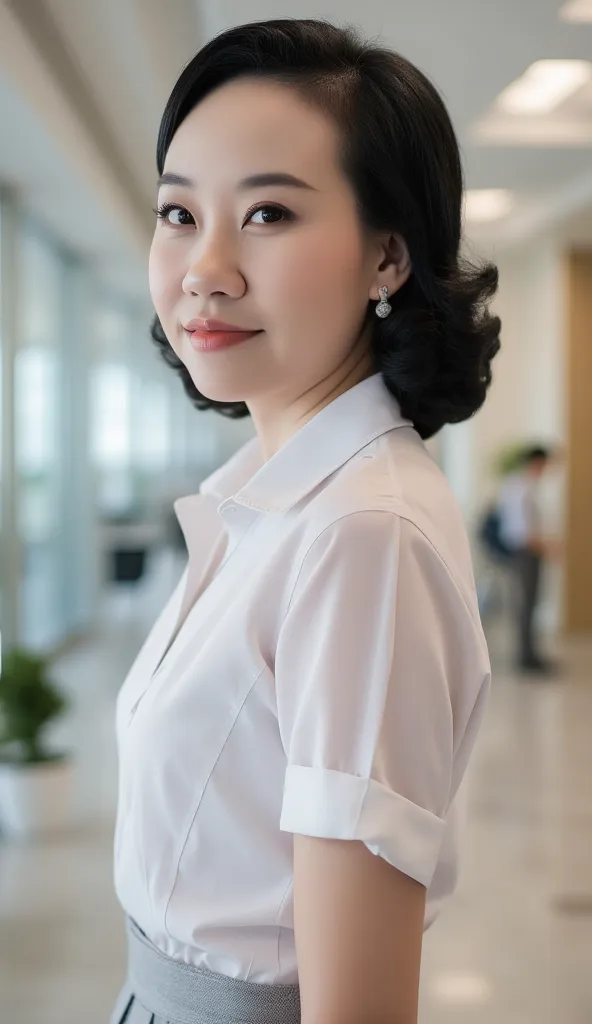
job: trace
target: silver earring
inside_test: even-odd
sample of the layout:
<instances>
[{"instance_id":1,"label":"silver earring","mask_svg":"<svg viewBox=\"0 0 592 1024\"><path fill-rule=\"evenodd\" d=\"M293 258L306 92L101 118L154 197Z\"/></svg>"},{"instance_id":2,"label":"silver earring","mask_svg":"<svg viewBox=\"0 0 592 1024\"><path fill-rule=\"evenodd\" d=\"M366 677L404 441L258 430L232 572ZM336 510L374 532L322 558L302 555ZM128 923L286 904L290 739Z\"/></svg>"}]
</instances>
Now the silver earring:
<instances>
[{"instance_id":1,"label":"silver earring","mask_svg":"<svg viewBox=\"0 0 592 1024\"><path fill-rule=\"evenodd\" d=\"M379 288L380 301L376 307L375 311L377 316L382 319L386 318L392 312L392 307L388 300L388 289L385 285Z\"/></svg>"}]
</instances>

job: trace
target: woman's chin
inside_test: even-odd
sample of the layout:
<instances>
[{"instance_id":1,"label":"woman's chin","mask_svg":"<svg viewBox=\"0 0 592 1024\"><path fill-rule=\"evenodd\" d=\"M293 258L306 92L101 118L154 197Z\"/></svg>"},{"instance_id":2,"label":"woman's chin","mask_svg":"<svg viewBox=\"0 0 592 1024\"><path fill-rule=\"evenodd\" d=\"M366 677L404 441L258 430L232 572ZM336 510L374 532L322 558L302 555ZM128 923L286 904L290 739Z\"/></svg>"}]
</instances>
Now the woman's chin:
<instances>
[{"instance_id":1,"label":"woman's chin","mask_svg":"<svg viewBox=\"0 0 592 1024\"><path fill-rule=\"evenodd\" d=\"M244 403L247 399L244 383L232 379L232 375L226 375L219 373L196 373L191 373L194 385L203 396L213 402L224 403Z\"/></svg>"}]
</instances>

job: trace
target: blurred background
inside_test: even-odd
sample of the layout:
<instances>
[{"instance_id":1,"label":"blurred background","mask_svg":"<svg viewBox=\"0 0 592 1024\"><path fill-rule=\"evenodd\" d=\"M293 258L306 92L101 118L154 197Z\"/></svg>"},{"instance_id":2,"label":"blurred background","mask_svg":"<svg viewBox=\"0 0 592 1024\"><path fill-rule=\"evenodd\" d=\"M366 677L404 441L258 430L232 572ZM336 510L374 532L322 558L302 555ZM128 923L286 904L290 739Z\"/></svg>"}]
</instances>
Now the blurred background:
<instances>
[{"instance_id":1,"label":"blurred background","mask_svg":"<svg viewBox=\"0 0 592 1024\"><path fill-rule=\"evenodd\" d=\"M0 0L0 605L4 668L4 713L26 699L31 737L47 715L46 753L30 748L29 765L0 764L0 1019L7 1024L99 1024L106 1021L125 969L123 929L111 887L111 847L116 791L113 715L117 691L143 638L183 568L185 555L172 511L173 498L192 491L250 435L251 426L191 410L176 376L160 362L148 337L151 310L145 275L155 196L155 141L160 115L180 68L211 35L237 22L277 16L319 16L356 23L417 63L443 91L462 144L467 176L466 249L499 262L501 283L496 305L503 322L503 345L487 405L471 422L444 430L430 445L459 498L473 539L477 582L495 670L492 700L470 780L470 818L460 892L426 937L420 1024L591 1024L592 1014L592 452L592 0L372 0L286 4L261 0ZM546 655L559 659L555 672L522 674L514 668L516 578L503 555L483 535L484 521L517 464L516 453L531 445L549 446L555 456L537 487L542 528L552 550L535 616Z\"/></svg>"}]
</instances>

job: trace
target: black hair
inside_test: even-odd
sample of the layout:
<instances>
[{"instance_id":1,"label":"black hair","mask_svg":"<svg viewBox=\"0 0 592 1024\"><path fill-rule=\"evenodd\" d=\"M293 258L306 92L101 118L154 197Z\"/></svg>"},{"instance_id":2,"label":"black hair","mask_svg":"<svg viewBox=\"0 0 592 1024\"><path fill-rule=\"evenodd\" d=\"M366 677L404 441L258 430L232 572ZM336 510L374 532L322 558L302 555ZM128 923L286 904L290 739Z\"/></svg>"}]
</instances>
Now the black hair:
<instances>
[{"instance_id":1,"label":"black hair","mask_svg":"<svg viewBox=\"0 0 592 1024\"><path fill-rule=\"evenodd\" d=\"M401 234L408 248L413 269L410 278L390 300L393 313L381 320L374 316L374 303L368 303L373 326L372 342L375 365L404 413L424 439L431 436L447 423L464 421L482 406L491 380L491 361L499 349L500 320L489 312L488 304L497 289L498 277L495 265L475 266L461 259L463 177L458 144L447 110L437 90L417 68L399 54L361 39L352 28L338 28L324 21L288 19L254 23L232 28L206 44L183 70L164 111L157 143L157 167L161 174L171 140L184 119L209 93L234 79L255 76L290 85L335 120L343 135L342 164L356 194L362 223L369 229ZM170 347L157 317L151 334L167 363L179 372L188 396L199 409L213 408L230 417L249 415L245 403L218 403L199 394L186 368Z\"/></svg>"},{"instance_id":2,"label":"black hair","mask_svg":"<svg viewBox=\"0 0 592 1024\"><path fill-rule=\"evenodd\" d=\"M532 446L525 449L522 458L523 464L528 465L532 464L533 462L548 461L552 456L552 452L550 448L545 446Z\"/></svg>"}]
</instances>

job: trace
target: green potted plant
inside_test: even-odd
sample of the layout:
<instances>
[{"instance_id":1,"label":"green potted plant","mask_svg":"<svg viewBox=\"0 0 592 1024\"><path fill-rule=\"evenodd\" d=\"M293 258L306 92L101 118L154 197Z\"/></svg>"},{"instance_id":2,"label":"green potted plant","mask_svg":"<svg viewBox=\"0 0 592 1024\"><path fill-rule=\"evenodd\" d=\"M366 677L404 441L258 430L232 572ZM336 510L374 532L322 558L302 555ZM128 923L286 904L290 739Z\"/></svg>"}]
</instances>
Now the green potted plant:
<instances>
[{"instance_id":1,"label":"green potted plant","mask_svg":"<svg viewBox=\"0 0 592 1024\"><path fill-rule=\"evenodd\" d=\"M10 835L26 837L55 830L64 824L68 812L71 783L71 766L67 755L53 753L46 747L43 734L47 725L67 710L67 701L54 685L49 676L45 659L21 649L14 649L4 658L0 673L0 830Z\"/></svg>"}]
</instances>

